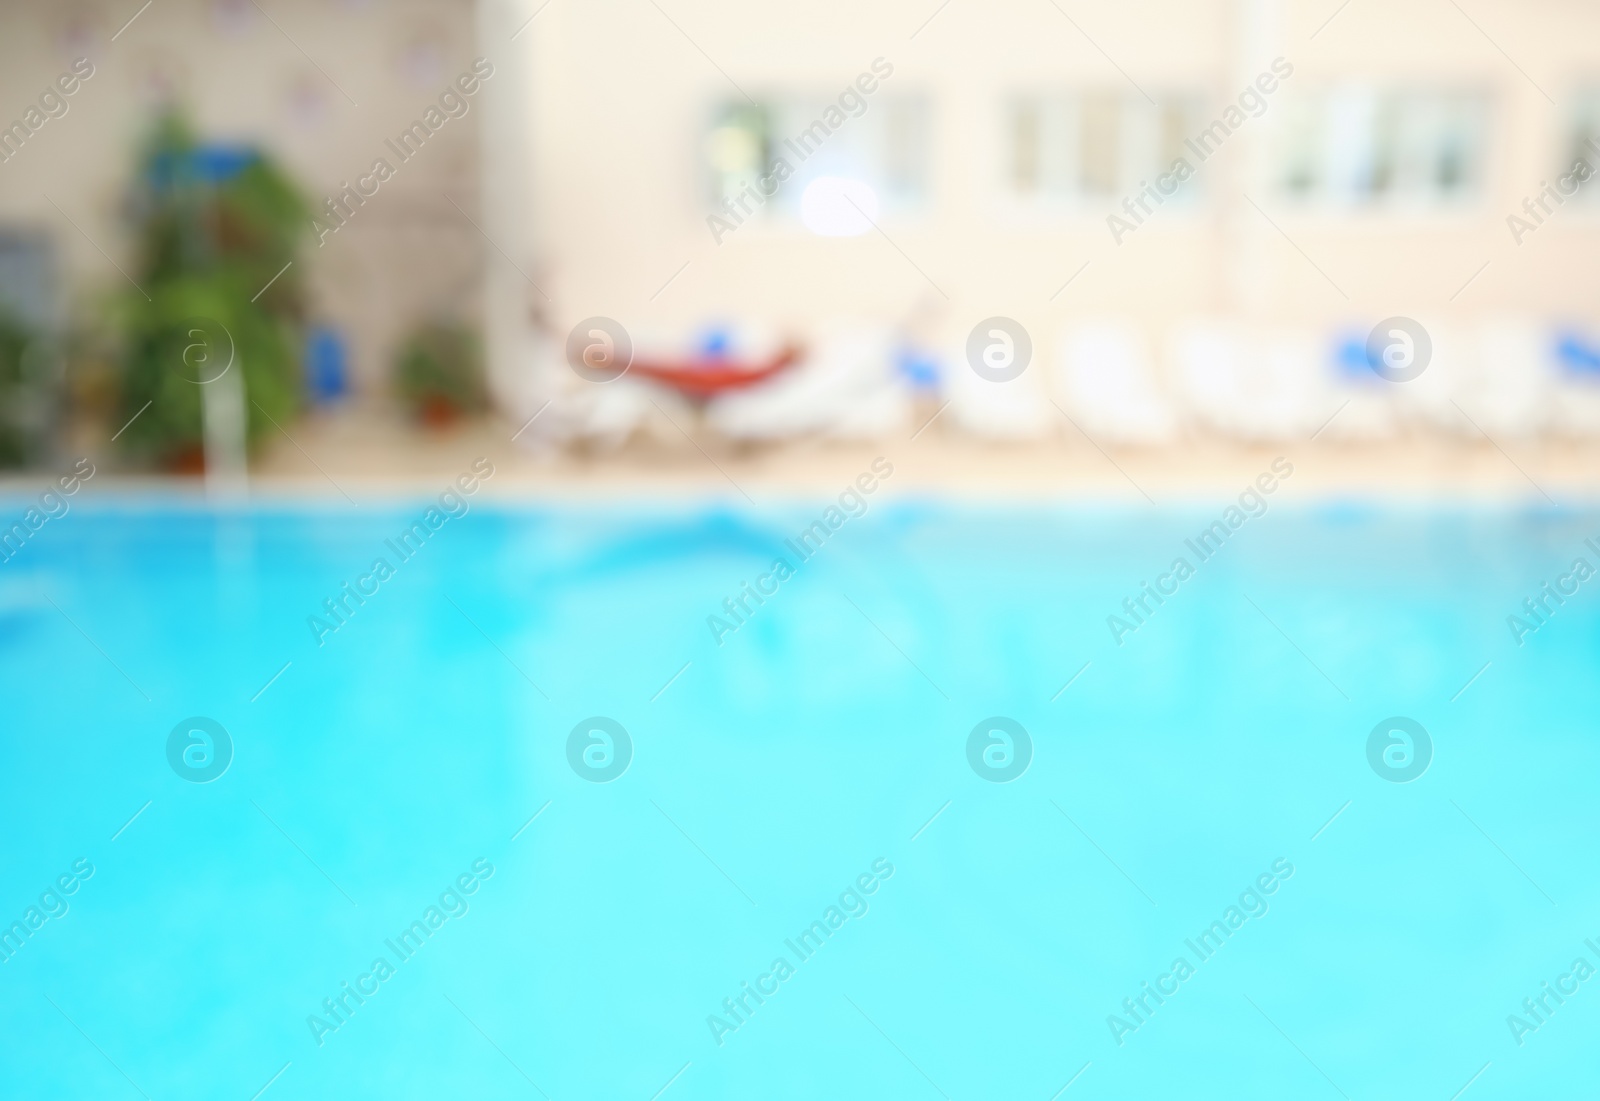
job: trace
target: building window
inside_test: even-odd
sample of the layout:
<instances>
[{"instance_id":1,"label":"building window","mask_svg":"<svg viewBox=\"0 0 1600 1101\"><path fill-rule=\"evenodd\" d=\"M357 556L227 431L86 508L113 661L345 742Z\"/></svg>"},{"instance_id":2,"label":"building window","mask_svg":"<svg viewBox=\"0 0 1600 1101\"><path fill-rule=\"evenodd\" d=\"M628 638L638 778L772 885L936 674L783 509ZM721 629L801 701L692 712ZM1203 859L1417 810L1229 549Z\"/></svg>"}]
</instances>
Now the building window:
<instances>
[{"instance_id":1,"label":"building window","mask_svg":"<svg viewBox=\"0 0 1600 1101\"><path fill-rule=\"evenodd\" d=\"M1572 107L1564 160L1554 169L1559 175L1568 175L1579 161L1585 162L1593 172L1600 172L1600 88L1591 88L1579 93ZM1588 179L1578 193L1578 197L1588 203L1600 202L1600 188L1595 187Z\"/></svg>"},{"instance_id":2,"label":"building window","mask_svg":"<svg viewBox=\"0 0 1600 1101\"><path fill-rule=\"evenodd\" d=\"M1345 87L1289 100L1279 131L1278 182L1287 196L1307 202L1349 207L1451 207L1481 196L1488 127L1488 97L1478 92Z\"/></svg>"},{"instance_id":3,"label":"building window","mask_svg":"<svg viewBox=\"0 0 1600 1101\"><path fill-rule=\"evenodd\" d=\"M1028 202L1101 206L1137 189L1168 171L1179 157L1196 160L1183 143L1202 129L1201 96L1165 95L1152 104L1141 97L1108 92L1018 96L1007 105L1004 132L1008 144L1005 179L1014 196ZM1194 199L1195 183L1179 190L1180 201Z\"/></svg>"},{"instance_id":4,"label":"building window","mask_svg":"<svg viewBox=\"0 0 1600 1101\"><path fill-rule=\"evenodd\" d=\"M728 103L716 110L706 144L712 211L734 207L740 222L751 216L780 221L802 218L808 189L816 199L818 187L862 205L869 217L896 217L916 212L927 200L929 188L930 111L924 98L878 92L844 101L795 96L774 98L762 106Z\"/></svg>"},{"instance_id":5,"label":"building window","mask_svg":"<svg viewBox=\"0 0 1600 1101\"><path fill-rule=\"evenodd\" d=\"M729 104L720 109L707 138L706 150L711 186L710 200L714 207L756 184L771 162L770 115L766 108L741 104Z\"/></svg>"}]
</instances>

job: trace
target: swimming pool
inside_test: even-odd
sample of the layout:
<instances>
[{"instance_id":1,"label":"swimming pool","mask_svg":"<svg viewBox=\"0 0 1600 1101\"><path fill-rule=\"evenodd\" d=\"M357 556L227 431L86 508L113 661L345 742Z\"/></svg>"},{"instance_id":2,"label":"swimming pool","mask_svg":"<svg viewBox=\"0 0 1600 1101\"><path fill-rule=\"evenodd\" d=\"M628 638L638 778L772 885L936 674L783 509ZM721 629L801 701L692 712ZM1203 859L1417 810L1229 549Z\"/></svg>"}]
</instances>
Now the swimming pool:
<instances>
[{"instance_id":1,"label":"swimming pool","mask_svg":"<svg viewBox=\"0 0 1600 1101\"><path fill-rule=\"evenodd\" d=\"M170 499L99 500L52 521L0 570L0 680L6 713L0 922L24 924L0 954L1 1094L24 1098L237 1097L868 1098L1412 1098L1569 1096L1594 1078L1600 995L1573 961L1600 966L1595 836L1597 596L1571 569L1600 531L1594 511L1280 506L1191 551L1228 502L1183 509L1064 509L884 502L798 545L829 501L760 509L471 507L430 528L427 500L211 512Z\"/></svg>"}]
</instances>

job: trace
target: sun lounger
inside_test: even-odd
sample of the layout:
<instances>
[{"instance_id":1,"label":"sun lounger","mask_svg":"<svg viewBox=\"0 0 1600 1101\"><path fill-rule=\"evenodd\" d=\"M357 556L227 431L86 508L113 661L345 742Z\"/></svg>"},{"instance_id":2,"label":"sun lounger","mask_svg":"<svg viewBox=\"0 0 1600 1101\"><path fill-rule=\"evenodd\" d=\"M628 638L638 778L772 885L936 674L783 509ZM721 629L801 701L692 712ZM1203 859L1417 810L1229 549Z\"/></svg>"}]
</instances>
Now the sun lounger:
<instances>
[{"instance_id":1,"label":"sun lounger","mask_svg":"<svg viewBox=\"0 0 1600 1101\"><path fill-rule=\"evenodd\" d=\"M1170 442L1176 433L1177 417L1156 380L1147 344L1141 332L1130 324L1113 321L1083 323L1066 332L1058 349L1053 380L1063 407L1083 430L1098 441L1125 444L1156 445Z\"/></svg>"}]
</instances>

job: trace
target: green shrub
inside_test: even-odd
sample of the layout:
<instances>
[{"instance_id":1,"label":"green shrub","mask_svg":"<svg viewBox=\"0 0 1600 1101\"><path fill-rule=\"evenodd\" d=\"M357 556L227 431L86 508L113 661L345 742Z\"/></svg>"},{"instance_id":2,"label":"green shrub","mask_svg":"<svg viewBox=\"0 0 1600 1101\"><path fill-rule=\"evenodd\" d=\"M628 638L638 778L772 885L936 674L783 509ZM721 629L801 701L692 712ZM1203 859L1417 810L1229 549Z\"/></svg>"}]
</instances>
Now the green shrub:
<instances>
[{"instance_id":1,"label":"green shrub","mask_svg":"<svg viewBox=\"0 0 1600 1101\"><path fill-rule=\"evenodd\" d=\"M419 327L404 342L397 359L395 384L398 394L412 416L427 423L443 423L462 415L482 412L488 405L483 358L479 339L471 328L458 323L430 322Z\"/></svg>"},{"instance_id":2,"label":"green shrub","mask_svg":"<svg viewBox=\"0 0 1600 1101\"><path fill-rule=\"evenodd\" d=\"M41 336L5 312L0 310L0 468L21 467L39 459L48 448L48 435L55 399L54 358Z\"/></svg>"},{"instance_id":3,"label":"green shrub","mask_svg":"<svg viewBox=\"0 0 1600 1101\"><path fill-rule=\"evenodd\" d=\"M297 263L285 271L310 223L307 208L284 173L256 150L199 144L180 115L162 116L139 159L133 200L138 238L132 277L141 289L125 295L120 327L125 341L120 412L125 421L150 402L119 440L135 453L169 466L196 454L203 445L202 394L192 369L199 356L208 355L217 366L231 356L232 370L240 371L246 393L248 442L253 445L298 408L302 269ZM212 322L196 334L195 319Z\"/></svg>"}]
</instances>

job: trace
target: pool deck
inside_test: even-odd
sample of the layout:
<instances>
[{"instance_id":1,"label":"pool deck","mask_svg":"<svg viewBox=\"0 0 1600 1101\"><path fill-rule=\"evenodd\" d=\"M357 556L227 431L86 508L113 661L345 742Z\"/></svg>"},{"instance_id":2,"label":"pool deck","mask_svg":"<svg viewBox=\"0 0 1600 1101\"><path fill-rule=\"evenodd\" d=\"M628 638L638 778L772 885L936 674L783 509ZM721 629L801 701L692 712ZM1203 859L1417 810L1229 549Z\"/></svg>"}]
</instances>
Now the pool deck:
<instances>
[{"instance_id":1,"label":"pool deck","mask_svg":"<svg viewBox=\"0 0 1600 1101\"><path fill-rule=\"evenodd\" d=\"M1347 498L1522 501L1533 504L1600 499L1600 440L1491 440L1417 435L1370 443L1323 439L1252 445L1201 435L1164 448L1099 447L1069 425L1045 440L1010 443L977 440L935 420L916 435L867 443L820 440L740 447L683 423L684 430L636 438L615 451L550 449L528 439L512 440L518 425L494 417L441 430L418 430L391 415L369 411L306 417L285 426L289 435L270 442L252 464L251 494L263 497L415 494L440 491L481 457L493 462L496 474L483 486L494 497L529 499L779 498L835 495L882 456L895 468L889 483L895 496L955 495L966 499L1137 502L1234 496L1282 456L1295 468L1288 482L1295 499ZM136 491L154 488L201 491L201 480L122 471L114 450L87 430L76 434L78 454L86 454L102 468L95 489ZM2 489L24 492L42 478L0 478Z\"/></svg>"}]
</instances>

